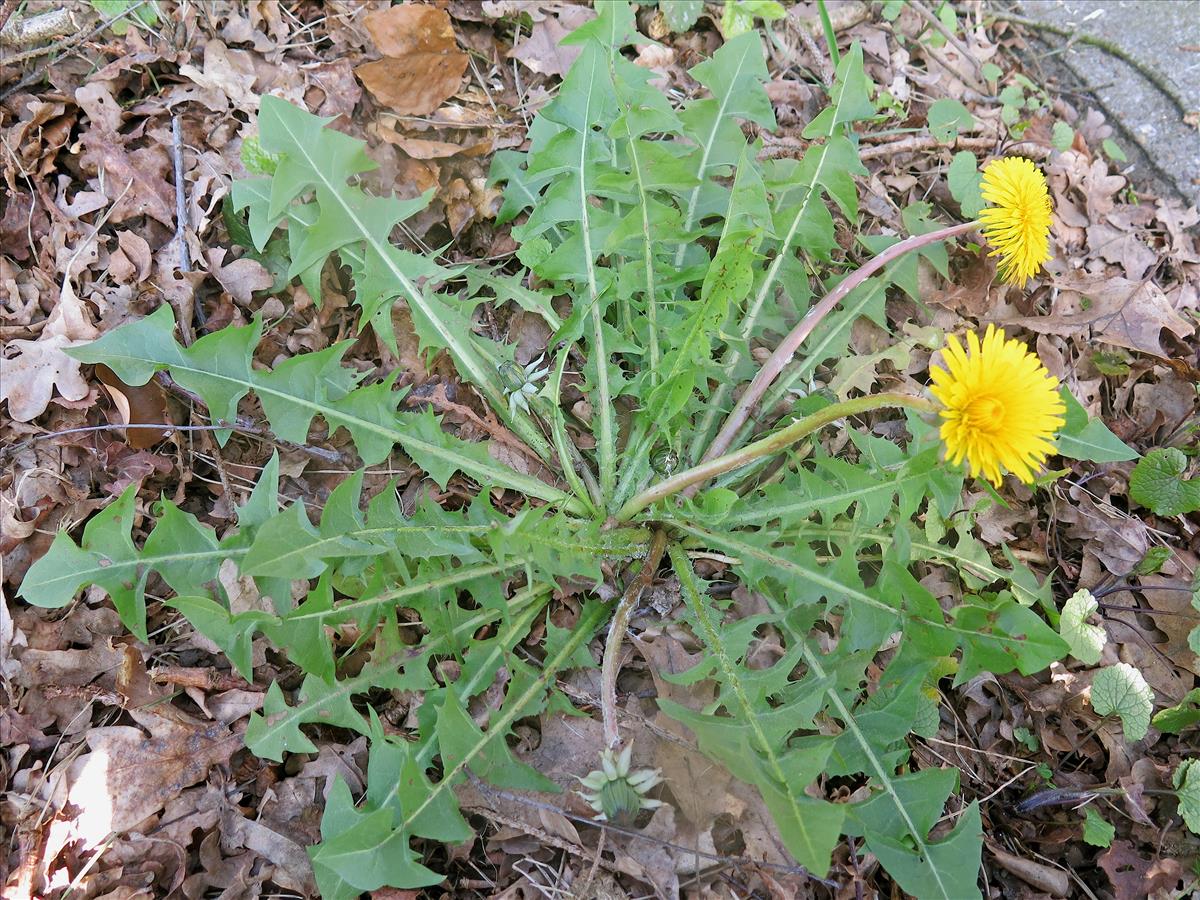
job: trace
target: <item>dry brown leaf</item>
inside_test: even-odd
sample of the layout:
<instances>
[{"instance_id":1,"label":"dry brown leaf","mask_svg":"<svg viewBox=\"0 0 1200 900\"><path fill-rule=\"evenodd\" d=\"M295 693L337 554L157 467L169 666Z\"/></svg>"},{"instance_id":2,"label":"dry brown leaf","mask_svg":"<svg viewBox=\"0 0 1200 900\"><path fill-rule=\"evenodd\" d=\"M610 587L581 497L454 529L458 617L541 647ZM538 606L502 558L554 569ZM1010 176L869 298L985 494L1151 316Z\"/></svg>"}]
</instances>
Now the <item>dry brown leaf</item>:
<instances>
[{"instance_id":1,"label":"dry brown leaf","mask_svg":"<svg viewBox=\"0 0 1200 900\"><path fill-rule=\"evenodd\" d=\"M1200 262L1200 240L1193 231L1189 233L1188 229L1193 229L1196 224L1200 223L1200 208L1193 206L1186 208L1176 200L1171 199L1165 200L1161 199L1156 202L1156 218L1166 227L1171 239L1171 247L1176 256L1188 262Z\"/></svg>"},{"instance_id":2,"label":"dry brown leaf","mask_svg":"<svg viewBox=\"0 0 1200 900\"><path fill-rule=\"evenodd\" d=\"M179 74L191 81L201 89L193 97L215 112L224 112L231 106L253 115L257 113L260 96L252 89L257 76L248 52L228 49L222 40L212 39L205 44L204 50L203 69L198 69L189 63L179 67Z\"/></svg>"},{"instance_id":3,"label":"dry brown leaf","mask_svg":"<svg viewBox=\"0 0 1200 900\"><path fill-rule=\"evenodd\" d=\"M1140 281L1146 273L1158 260L1158 255L1134 233L1117 228L1104 222L1096 222L1087 226L1087 235L1088 247L1091 252L1108 262L1121 265L1125 273L1125 277L1133 281Z\"/></svg>"},{"instance_id":4,"label":"dry brown leaf","mask_svg":"<svg viewBox=\"0 0 1200 900\"><path fill-rule=\"evenodd\" d=\"M79 158L80 167L91 177L89 183L115 203L110 212L110 221L116 224L141 215L149 216L169 228L174 229L174 187L165 179L171 163L165 150L157 146L145 146L129 151L125 136L93 128L84 132L81 141L84 151Z\"/></svg>"},{"instance_id":5,"label":"dry brown leaf","mask_svg":"<svg viewBox=\"0 0 1200 900\"><path fill-rule=\"evenodd\" d=\"M304 848L298 843L261 823L244 817L238 810L229 808L223 816L220 830L223 844L235 848L245 847L266 859L275 866L270 878L282 888L310 897L316 895L316 886L309 858Z\"/></svg>"},{"instance_id":6,"label":"dry brown leaf","mask_svg":"<svg viewBox=\"0 0 1200 900\"><path fill-rule=\"evenodd\" d=\"M414 138L401 134L389 126L380 124L378 128L379 136L389 143L399 147L409 158L422 160L446 158L454 156L474 157L491 152L492 144L489 139L466 146L460 144L442 141Z\"/></svg>"},{"instance_id":7,"label":"dry brown leaf","mask_svg":"<svg viewBox=\"0 0 1200 900\"><path fill-rule=\"evenodd\" d=\"M539 2L539 0L483 0L479 5L480 12L486 17L494 19L526 15L535 23L544 20L546 13L541 9L554 4L547 2Z\"/></svg>"},{"instance_id":8,"label":"dry brown leaf","mask_svg":"<svg viewBox=\"0 0 1200 900\"><path fill-rule=\"evenodd\" d=\"M0 401L7 400L10 417L17 422L29 422L44 412L55 390L66 400L79 401L88 396L89 386L80 373L80 363L66 354L66 349L95 339L99 335L84 305L76 295L70 281L65 280L58 301L37 341L18 340L10 341L7 346L11 355L0 361L3 371L0 381Z\"/></svg>"},{"instance_id":9,"label":"dry brown leaf","mask_svg":"<svg viewBox=\"0 0 1200 900\"><path fill-rule=\"evenodd\" d=\"M364 23L384 58L358 67L354 72L377 100L397 113L407 115L423 115L431 112L458 91L468 60L467 55L458 49L449 16L445 11L426 5L409 4L372 12L365 17Z\"/></svg>"},{"instance_id":10,"label":"dry brown leaf","mask_svg":"<svg viewBox=\"0 0 1200 900\"><path fill-rule=\"evenodd\" d=\"M154 379L141 386L131 386L123 382L108 366L99 363L95 369L97 378L116 406L124 423L132 425L152 425L168 423L165 397L159 384ZM125 438L127 444L136 449L147 449L166 437L167 429L133 428L126 431Z\"/></svg>"},{"instance_id":11,"label":"dry brown leaf","mask_svg":"<svg viewBox=\"0 0 1200 900\"><path fill-rule=\"evenodd\" d=\"M111 82L100 80L90 80L75 91L75 101L87 115L93 128L99 128L104 131L114 133L119 130L123 116L121 108L112 95L113 86Z\"/></svg>"},{"instance_id":12,"label":"dry brown leaf","mask_svg":"<svg viewBox=\"0 0 1200 900\"><path fill-rule=\"evenodd\" d=\"M1161 859L1156 861L1144 858L1137 853L1130 842L1123 840L1115 840L1107 851L1097 858L1098 864L1105 872L1113 887L1116 900L1141 900L1152 895L1156 891L1166 889L1174 890L1182 874L1182 868L1176 860Z\"/></svg>"},{"instance_id":13,"label":"dry brown leaf","mask_svg":"<svg viewBox=\"0 0 1200 900\"><path fill-rule=\"evenodd\" d=\"M152 253L146 240L132 231L122 230L117 235L119 249L110 255L109 273L117 283L140 283L149 277L152 264Z\"/></svg>"},{"instance_id":14,"label":"dry brown leaf","mask_svg":"<svg viewBox=\"0 0 1200 900\"><path fill-rule=\"evenodd\" d=\"M1051 166L1051 174L1065 174L1069 188L1077 192L1084 201L1088 222L1102 221L1116 206L1114 195L1127 183L1123 176L1108 174L1108 164L1104 159L1091 157L1073 150L1068 150L1057 156Z\"/></svg>"},{"instance_id":15,"label":"dry brown leaf","mask_svg":"<svg viewBox=\"0 0 1200 900\"><path fill-rule=\"evenodd\" d=\"M55 795L59 809L78 808L72 824L73 834L88 848L100 845L110 833L126 831L160 810L185 788L205 779L211 766L226 762L242 741L219 723L203 728L189 727L159 716L151 726L150 736L133 726L113 726L90 729L85 737L91 752L76 759L55 783Z\"/></svg>"},{"instance_id":16,"label":"dry brown leaf","mask_svg":"<svg viewBox=\"0 0 1200 900\"><path fill-rule=\"evenodd\" d=\"M595 17L595 12L587 7L563 7L555 14L535 23L530 34L511 50L508 56L521 62L531 70L541 74L563 76L583 51L583 46L562 44L562 39L576 28Z\"/></svg>"},{"instance_id":17,"label":"dry brown leaf","mask_svg":"<svg viewBox=\"0 0 1200 900\"><path fill-rule=\"evenodd\" d=\"M1144 556L1150 544L1148 528L1142 520L1124 513L1107 504L1097 503L1083 488L1071 486L1068 491L1071 500L1058 511L1059 519L1068 525L1066 532L1069 536L1085 542L1087 552L1095 556L1111 574L1122 577L1131 572Z\"/></svg>"},{"instance_id":18,"label":"dry brown leaf","mask_svg":"<svg viewBox=\"0 0 1200 900\"><path fill-rule=\"evenodd\" d=\"M310 88L305 95L306 105L317 115L335 117L341 115L350 116L361 99L362 89L355 77L353 67L348 59L343 58L319 65L305 68L305 73L315 87L325 95L320 103L310 96L315 92Z\"/></svg>"},{"instance_id":19,"label":"dry brown leaf","mask_svg":"<svg viewBox=\"0 0 1200 900\"><path fill-rule=\"evenodd\" d=\"M1052 279L1059 291L1049 315L1010 318L1005 322L1041 334L1087 337L1110 344L1161 357L1169 356L1161 342L1161 332L1165 328L1181 340L1194 335L1195 328L1173 308L1161 288L1152 282L1074 271Z\"/></svg>"},{"instance_id":20,"label":"dry brown leaf","mask_svg":"<svg viewBox=\"0 0 1200 900\"><path fill-rule=\"evenodd\" d=\"M200 845L198 870L187 877L182 886L182 895L190 900L197 900L209 894L208 889L212 887L226 889L220 896L239 896L256 897L261 884L269 875L269 871L258 871L258 857L253 851L247 851L231 856L222 855L220 833L215 830L205 836Z\"/></svg>"},{"instance_id":21,"label":"dry brown leaf","mask_svg":"<svg viewBox=\"0 0 1200 900\"><path fill-rule=\"evenodd\" d=\"M0 679L14 679L20 670L21 664L14 656L29 644L25 633L16 627L8 607L8 600L0 592ZM3 511L6 515L13 509L9 504L3 504Z\"/></svg>"},{"instance_id":22,"label":"dry brown leaf","mask_svg":"<svg viewBox=\"0 0 1200 900\"><path fill-rule=\"evenodd\" d=\"M1200 675L1200 658L1190 648L1188 636L1196 624L1191 594L1187 591L1169 590L1148 590L1144 595L1151 608L1159 613L1154 618L1155 627L1166 635L1167 642L1157 647L1177 667L1189 671L1193 674ZM1177 585L1180 579L1160 576L1148 576L1140 579L1145 585Z\"/></svg>"},{"instance_id":23,"label":"dry brown leaf","mask_svg":"<svg viewBox=\"0 0 1200 900\"><path fill-rule=\"evenodd\" d=\"M273 277L263 265L255 260L247 258L238 259L226 264L224 259L228 251L224 248L214 248L206 251L206 257L212 274L229 294L242 305L248 306L252 303L254 291L266 290L273 285Z\"/></svg>"}]
</instances>

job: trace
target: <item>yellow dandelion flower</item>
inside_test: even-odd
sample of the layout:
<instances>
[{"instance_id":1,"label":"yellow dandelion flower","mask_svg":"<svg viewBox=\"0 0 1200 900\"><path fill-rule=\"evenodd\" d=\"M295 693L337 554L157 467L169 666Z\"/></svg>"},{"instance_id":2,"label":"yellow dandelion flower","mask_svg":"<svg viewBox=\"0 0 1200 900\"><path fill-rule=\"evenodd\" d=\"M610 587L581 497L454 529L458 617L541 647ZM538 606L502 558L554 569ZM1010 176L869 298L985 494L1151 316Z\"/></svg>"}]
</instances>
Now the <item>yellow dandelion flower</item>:
<instances>
[{"instance_id":1,"label":"yellow dandelion flower","mask_svg":"<svg viewBox=\"0 0 1200 900\"><path fill-rule=\"evenodd\" d=\"M984 167L981 185L982 198L990 206L980 212L983 233L994 248L990 255L1000 257L999 268L1005 282L1021 285L1029 278L1035 275L1050 258L1049 241L1052 208L1045 178L1030 160L1018 156L995 160Z\"/></svg>"},{"instance_id":2,"label":"yellow dandelion flower","mask_svg":"<svg viewBox=\"0 0 1200 900\"><path fill-rule=\"evenodd\" d=\"M1053 438L1064 423L1065 406L1058 392L1059 382L1021 342L1007 337L990 324L981 343L977 333L968 332L966 351L956 336L950 336L943 354L944 367L931 367L932 395L942 404L940 435L952 464L960 464L965 458L973 475L982 475L999 488L1005 469L1027 484L1033 482L1035 473L1055 449Z\"/></svg>"}]
</instances>

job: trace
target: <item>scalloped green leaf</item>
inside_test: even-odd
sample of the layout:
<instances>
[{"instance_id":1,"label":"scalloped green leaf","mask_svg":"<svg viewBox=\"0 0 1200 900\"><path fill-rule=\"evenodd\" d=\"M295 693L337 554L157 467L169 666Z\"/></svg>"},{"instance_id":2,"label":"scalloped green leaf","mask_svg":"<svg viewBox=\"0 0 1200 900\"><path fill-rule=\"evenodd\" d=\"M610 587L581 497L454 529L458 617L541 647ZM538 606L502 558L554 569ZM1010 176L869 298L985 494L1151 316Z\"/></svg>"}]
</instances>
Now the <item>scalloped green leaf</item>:
<instances>
[{"instance_id":1,"label":"scalloped green leaf","mask_svg":"<svg viewBox=\"0 0 1200 900\"><path fill-rule=\"evenodd\" d=\"M1091 690L1091 700L1093 708L1098 715L1105 716L1115 714L1121 719L1126 739L1130 741L1140 741L1148 732L1154 703L1153 692L1139 670L1125 663L1119 663L1103 669L1095 675Z\"/></svg>"},{"instance_id":2,"label":"scalloped green leaf","mask_svg":"<svg viewBox=\"0 0 1200 900\"><path fill-rule=\"evenodd\" d=\"M1134 501L1148 508L1157 515L1168 516L1183 515L1200 509L1200 478L1183 478L1188 466L1188 458L1183 452L1175 448L1161 448L1149 451L1135 466L1129 480L1129 495Z\"/></svg>"},{"instance_id":3,"label":"scalloped green leaf","mask_svg":"<svg viewBox=\"0 0 1200 900\"><path fill-rule=\"evenodd\" d=\"M1059 633L1070 647L1071 655L1086 665L1094 665L1098 663L1108 638L1107 632L1103 627L1091 624L1087 621L1099 608L1097 603L1089 591L1081 589L1071 596L1064 605L1059 622Z\"/></svg>"},{"instance_id":4,"label":"scalloped green leaf","mask_svg":"<svg viewBox=\"0 0 1200 900\"><path fill-rule=\"evenodd\" d=\"M1181 761L1172 776L1172 783L1176 790L1179 803L1179 812L1189 830L1194 834L1200 835L1200 767L1195 759L1189 758Z\"/></svg>"}]
</instances>

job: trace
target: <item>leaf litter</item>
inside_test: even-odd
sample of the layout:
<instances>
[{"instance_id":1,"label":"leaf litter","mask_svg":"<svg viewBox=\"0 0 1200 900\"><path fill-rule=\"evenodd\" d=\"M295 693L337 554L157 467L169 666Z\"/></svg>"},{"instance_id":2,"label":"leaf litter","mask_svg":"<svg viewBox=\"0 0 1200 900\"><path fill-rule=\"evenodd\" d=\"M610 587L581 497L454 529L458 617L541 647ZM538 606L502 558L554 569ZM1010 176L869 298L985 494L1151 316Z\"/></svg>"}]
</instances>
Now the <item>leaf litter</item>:
<instances>
[{"instance_id":1,"label":"leaf litter","mask_svg":"<svg viewBox=\"0 0 1200 900\"><path fill-rule=\"evenodd\" d=\"M489 154L524 144L530 114L549 99L577 51L560 39L592 15L579 3L495 1L397 5L331 2L170 4L174 19L85 42L78 53L47 57L42 88L3 89L5 199L0 215L0 332L4 339L1 434L13 464L0 480L5 596L0 612L0 743L5 747L5 896L62 896L72 885L90 896L314 894L305 846L319 838L319 813L338 776L357 795L364 785L365 743L332 726L314 734L316 750L281 765L249 756L239 737L269 678L295 685L295 673L253 644L254 685L231 679L225 658L162 603L151 602L152 643L130 638L101 594L87 594L62 614L7 599L58 528L76 527L128 484L138 484L135 537L153 500L164 494L223 529L271 454L269 438L248 436L217 452L197 436L178 432L143 446L127 424L204 424L206 411L176 385L156 385L163 406L138 416L127 392L63 352L167 301L199 307L212 328L271 310L263 363L355 336L349 359L366 371L391 350L355 329L348 281L331 267L272 307L270 259L234 250L221 209L230 177L246 175L244 150L262 93L291 98L370 142L372 185L410 197L432 189L435 202L407 224L413 248L445 247L448 259L503 259L514 247L486 178ZM1189 637L1197 616L1189 585L1195 570L1196 515L1158 516L1129 502L1130 462L1071 469L1048 493L1048 515L1032 515L1028 492L1001 511L985 494L969 497L977 534L1007 540L1020 560L1053 578L1060 598L1088 588L1098 600L1086 621L1100 661L1055 663L1043 676L983 675L940 693L940 729L913 749L925 759L959 764L985 813L987 876L996 896L1061 895L1065 875L1095 893L1134 898L1177 889L1200 849L1178 827L1176 802L1165 794L1188 739L1141 726L1144 715L1184 701L1200 669ZM834 390L911 380L928 364L928 350L904 322L951 330L993 322L1036 336L1039 356L1118 436L1141 450L1186 441L1197 420L1195 319L1200 303L1200 215L1171 199L1146 196L1101 153L1113 131L1098 112L1058 101L1031 116L1023 151L1044 160L1055 202L1054 261L1044 285L1027 296L996 285L988 258L964 251L949 261L957 277L939 284L922 261L913 283L932 306L892 297L887 315L909 339L889 344L880 329L857 326L852 344L860 357L820 376ZM797 870L775 839L760 799L698 749L687 729L658 712L655 696L696 708L712 699L711 684L680 686L658 676L687 668L696 645L676 620L670 583L640 620L621 680L623 721L646 764L663 768L671 798L638 833L600 832L574 791L598 742L596 720L547 713L528 726L518 754L566 789L556 796L465 785L458 790L479 838L448 851L464 896L519 896L590 885L598 896L835 896ZM935 99L964 102L973 121L952 140L911 149L894 137L866 134L865 210L879 228L899 229L899 210L928 197L951 204L942 175L960 149L997 149L1009 138L999 105L981 91L980 62L1019 68L1020 31L965 13L964 39L974 61L931 38L913 9L890 20L860 3L834 9L840 44L863 43L870 77L910 107L919 126ZM798 3L775 33L769 93L782 126L764 152L799 150L829 61L812 41L816 11ZM663 46L638 57L670 92L695 92L681 62L710 54L721 40L713 17L676 34L649 9L638 23ZM482 427L443 361L421 359L402 309L396 319L404 383L450 410L459 429ZM1015 802L1050 785L1088 795L1119 787L1124 796L1097 809L1117 831L1107 850L1082 844L1086 816L1066 806L1012 815ZM283 445L283 494L318 509L349 470ZM177 278L170 116L184 120L185 201L198 274ZM492 309L483 321L536 358L549 336L540 317ZM882 887L875 857L852 844L838 849L834 867L843 892ZM412 466L396 457L366 476L369 494L393 479L407 509L422 491ZM584 669L561 687L586 710L600 693L593 674ZM393 727L418 713L420 698L399 693L378 708ZM1172 551L1156 574L1134 575L1154 547ZM1051 146L1052 117L1074 127L1068 150ZM1108 685L1126 668L1142 672L1141 684ZM924 581L936 595L950 590L932 569ZM773 638L762 635L755 651L769 665ZM743 596L730 615L747 616L754 600Z\"/></svg>"}]
</instances>

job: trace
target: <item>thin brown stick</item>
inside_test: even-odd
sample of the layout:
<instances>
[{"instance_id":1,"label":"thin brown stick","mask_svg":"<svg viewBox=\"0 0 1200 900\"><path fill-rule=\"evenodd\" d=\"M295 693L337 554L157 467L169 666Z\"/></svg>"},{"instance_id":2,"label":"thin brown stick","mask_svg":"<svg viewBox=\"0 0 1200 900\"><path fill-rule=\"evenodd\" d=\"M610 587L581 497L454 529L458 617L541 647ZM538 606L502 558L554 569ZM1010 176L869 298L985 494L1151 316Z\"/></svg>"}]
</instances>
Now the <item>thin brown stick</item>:
<instances>
[{"instance_id":1,"label":"thin brown stick","mask_svg":"<svg viewBox=\"0 0 1200 900\"><path fill-rule=\"evenodd\" d=\"M170 684L186 688L193 688L205 691L254 690L254 686L239 676L220 672L212 668L194 667L163 666L152 669L150 675L153 682Z\"/></svg>"},{"instance_id":2,"label":"thin brown stick","mask_svg":"<svg viewBox=\"0 0 1200 900\"><path fill-rule=\"evenodd\" d=\"M69 8L64 7L33 16L13 20L0 30L0 46L19 47L59 37L77 30L79 26L75 19L75 11Z\"/></svg>"},{"instance_id":3,"label":"thin brown stick","mask_svg":"<svg viewBox=\"0 0 1200 900\"><path fill-rule=\"evenodd\" d=\"M190 257L186 237L188 219L186 203L181 118L175 114L172 118L172 154L174 173L177 222L175 236L178 243L179 267L181 272L191 272Z\"/></svg>"},{"instance_id":4,"label":"thin brown stick","mask_svg":"<svg viewBox=\"0 0 1200 900\"><path fill-rule=\"evenodd\" d=\"M802 318L765 362L728 417L721 430L703 455L701 462L706 462L725 453L758 402L778 376L791 361L795 353L821 320L854 290L878 270L907 253L927 245L959 236L977 227L977 223L970 222L944 228L921 235L914 235L891 246L870 260L845 278ZM692 497L702 484L697 482L683 491L683 497Z\"/></svg>"},{"instance_id":5,"label":"thin brown stick","mask_svg":"<svg viewBox=\"0 0 1200 900\"><path fill-rule=\"evenodd\" d=\"M614 750L620 742L617 712L616 685L620 653L631 614L644 592L652 582L666 546L666 531L660 528L655 531L644 564L624 593L613 614L603 656L601 682L601 707L604 730L605 748Z\"/></svg>"},{"instance_id":6,"label":"thin brown stick","mask_svg":"<svg viewBox=\"0 0 1200 900\"><path fill-rule=\"evenodd\" d=\"M932 26L967 60L972 64L978 77L982 78L982 65L968 47L927 7L919 0L910 0L909 6L913 9ZM977 81L971 86L978 91L983 91L986 86Z\"/></svg>"},{"instance_id":7,"label":"thin brown stick","mask_svg":"<svg viewBox=\"0 0 1200 900\"><path fill-rule=\"evenodd\" d=\"M948 149L978 152L993 150L997 145L997 140L987 137L960 137L950 142L940 142L931 135L922 135L888 143L862 148L859 153L860 161L906 153L926 151L944 147Z\"/></svg>"},{"instance_id":8,"label":"thin brown stick","mask_svg":"<svg viewBox=\"0 0 1200 900\"><path fill-rule=\"evenodd\" d=\"M5 0L0 6L0 33L2 33L12 14L20 3L20 0Z\"/></svg>"},{"instance_id":9,"label":"thin brown stick","mask_svg":"<svg viewBox=\"0 0 1200 900\"><path fill-rule=\"evenodd\" d=\"M1003 141L989 137L960 136L948 141L939 141L931 135L916 135L896 140L887 140L875 135L862 135L862 141L866 145L859 150L860 161L939 149L958 151L987 152L998 154L1011 151L1017 147L1023 147L1022 154L1032 159L1044 159L1049 156L1052 148L1046 144L1032 140ZM764 146L759 155L759 159L797 156L803 153L811 142L789 136L763 134Z\"/></svg>"},{"instance_id":10,"label":"thin brown stick","mask_svg":"<svg viewBox=\"0 0 1200 900\"><path fill-rule=\"evenodd\" d=\"M66 50L95 36L118 20L144 5L149 0L138 0L134 4L117 14L105 19L89 31L72 34L55 43L4 58L3 63L7 66L14 66L27 60L45 54L56 54L60 51ZM50 60L41 64L19 81L5 89L0 95L0 102L6 98L40 79L54 60Z\"/></svg>"}]
</instances>

